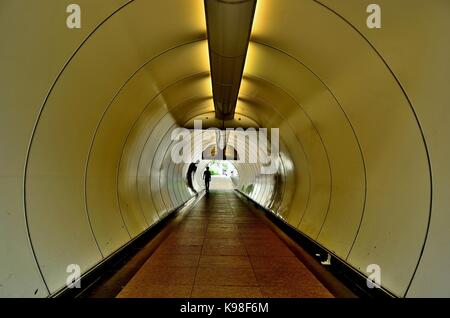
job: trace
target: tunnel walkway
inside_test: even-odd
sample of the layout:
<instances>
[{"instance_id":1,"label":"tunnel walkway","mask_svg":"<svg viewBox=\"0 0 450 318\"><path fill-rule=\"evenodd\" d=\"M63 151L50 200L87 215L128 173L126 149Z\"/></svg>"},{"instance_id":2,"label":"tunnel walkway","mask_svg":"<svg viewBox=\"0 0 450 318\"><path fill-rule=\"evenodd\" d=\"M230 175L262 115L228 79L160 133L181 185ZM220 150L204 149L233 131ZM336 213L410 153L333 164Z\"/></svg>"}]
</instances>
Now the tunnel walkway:
<instances>
[{"instance_id":1,"label":"tunnel walkway","mask_svg":"<svg viewBox=\"0 0 450 318\"><path fill-rule=\"evenodd\" d=\"M236 297L333 297L330 293L292 252L276 233L241 200L237 196L233 191L212 191L209 195L202 198L173 230L117 296L118 298L189 297Z\"/></svg>"}]
</instances>

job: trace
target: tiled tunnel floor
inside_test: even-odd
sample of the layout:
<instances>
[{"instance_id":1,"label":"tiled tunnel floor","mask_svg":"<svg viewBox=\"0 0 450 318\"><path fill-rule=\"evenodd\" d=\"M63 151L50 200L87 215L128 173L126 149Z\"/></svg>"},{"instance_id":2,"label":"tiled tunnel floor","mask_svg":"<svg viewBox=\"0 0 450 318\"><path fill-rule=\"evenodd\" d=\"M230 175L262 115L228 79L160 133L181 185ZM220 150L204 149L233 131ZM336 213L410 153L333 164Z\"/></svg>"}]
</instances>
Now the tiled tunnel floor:
<instances>
[{"instance_id":1,"label":"tiled tunnel floor","mask_svg":"<svg viewBox=\"0 0 450 318\"><path fill-rule=\"evenodd\" d=\"M231 297L235 298L288 297L333 297L330 292L326 289L273 231L241 201L233 191L212 191L209 195L202 198L174 229L122 290L117 297L122 298L161 298L165 297L190 298Z\"/></svg>"}]
</instances>

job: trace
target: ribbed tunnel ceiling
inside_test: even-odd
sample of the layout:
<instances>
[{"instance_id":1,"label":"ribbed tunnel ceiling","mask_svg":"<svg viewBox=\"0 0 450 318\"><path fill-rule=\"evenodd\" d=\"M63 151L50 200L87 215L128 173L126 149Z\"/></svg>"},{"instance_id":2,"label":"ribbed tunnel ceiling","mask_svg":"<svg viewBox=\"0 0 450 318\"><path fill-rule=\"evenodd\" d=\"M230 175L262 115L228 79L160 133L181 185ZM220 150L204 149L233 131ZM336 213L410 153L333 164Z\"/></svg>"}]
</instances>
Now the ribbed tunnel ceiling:
<instances>
[{"instance_id":1,"label":"ribbed tunnel ceiling","mask_svg":"<svg viewBox=\"0 0 450 318\"><path fill-rule=\"evenodd\" d=\"M78 0L84 16L81 30L70 30L65 27L67 1L21 1L0 2L0 37L3 43L0 52L1 147L2 239L2 267L0 295L49 296L64 287L67 264L78 263L85 272L191 197L182 180L186 166L172 166L167 155L171 148L170 131L180 125L191 129L194 119L202 119L205 128L218 126L214 113L203 1L166 0L162 1ZM258 0L250 44L234 120L226 123L226 127L280 127L283 193L274 194L273 180L267 177L253 180L254 190L249 195L264 205L274 208L289 223L363 274L368 264L379 263L383 272L383 287L396 296L449 296L448 278L442 276L450 266L450 254L441 248L448 238L448 208L449 152L446 139L449 135L448 91L444 86L450 81L449 46L445 30L449 29L450 13L448 1L442 0L423 7L423 1L377 1L383 9L383 29L369 30L365 25L367 1ZM283 196L275 205L265 199Z\"/></svg>"}]
</instances>

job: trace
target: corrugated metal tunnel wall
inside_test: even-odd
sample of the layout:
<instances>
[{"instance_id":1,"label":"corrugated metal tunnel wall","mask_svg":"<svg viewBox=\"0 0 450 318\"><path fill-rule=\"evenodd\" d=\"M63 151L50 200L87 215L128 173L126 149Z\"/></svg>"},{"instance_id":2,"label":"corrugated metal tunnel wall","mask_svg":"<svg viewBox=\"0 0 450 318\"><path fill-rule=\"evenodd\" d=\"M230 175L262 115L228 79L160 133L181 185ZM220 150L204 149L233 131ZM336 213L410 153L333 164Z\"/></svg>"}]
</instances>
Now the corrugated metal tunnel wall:
<instances>
[{"instance_id":1,"label":"corrugated metal tunnel wall","mask_svg":"<svg viewBox=\"0 0 450 318\"><path fill-rule=\"evenodd\" d=\"M256 167L240 166L240 185L252 198L279 214L290 224L365 275L367 266L373 262L382 268L382 287L399 297L450 296L449 206L450 154L447 138L450 134L450 113L448 109L450 73L448 30L450 26L450 3L445 0L378 0L382 10L382 28L373 30L366 28L367 0L258 0L251 40L234 124L280 128L281 148L279 174L260 177ZM183 181L187 166L170 161L170 131L198 119L215 126L211 89L203 0L76 0L82 10L82 29L66 28L66 7L74 1L53 1L0 0L0 239L0 296L47 297L65 287L67 264L79 264L84 273L193 196Z\"/></svg>"}]
</instances>

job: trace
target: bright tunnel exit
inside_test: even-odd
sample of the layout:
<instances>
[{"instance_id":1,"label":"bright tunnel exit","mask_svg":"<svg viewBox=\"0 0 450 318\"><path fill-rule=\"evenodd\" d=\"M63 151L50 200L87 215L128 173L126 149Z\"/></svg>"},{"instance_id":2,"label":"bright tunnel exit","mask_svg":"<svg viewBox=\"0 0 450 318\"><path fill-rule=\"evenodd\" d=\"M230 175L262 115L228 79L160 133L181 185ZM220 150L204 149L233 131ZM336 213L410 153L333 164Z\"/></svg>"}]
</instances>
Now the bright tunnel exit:
<instances>
[{"instance_id":1,"label":"bright tunnel exit","mask_svg":"<svg viewBox=\"0 0 450 318\"><path fill-rule=\"evenodd\" d=\"M238 184L239 180L239 176L235 166L234 166L232 162L224 160L213 160L205 162L211 172L212 176L210 188L212 190L232 190L235 188L235 184Z\"/></svg>"}]
</instances>

